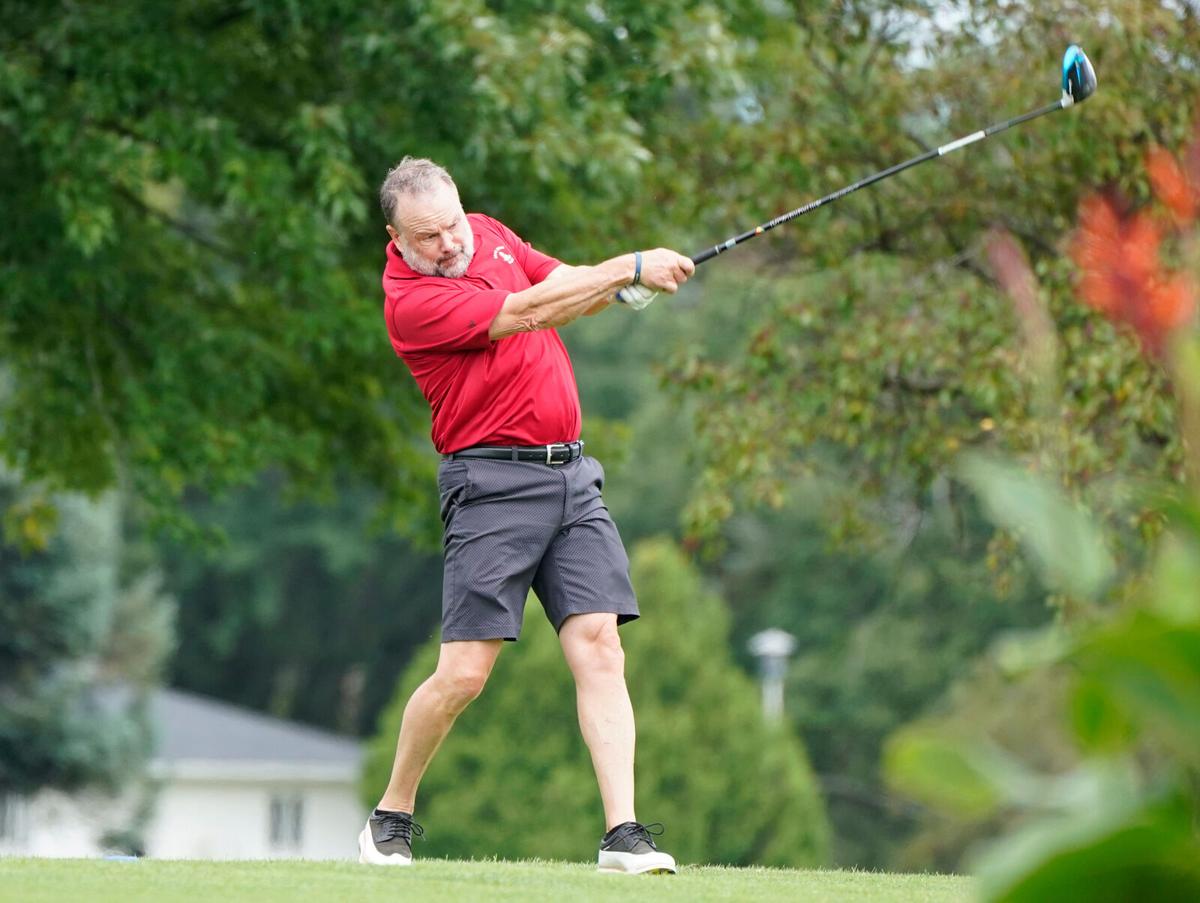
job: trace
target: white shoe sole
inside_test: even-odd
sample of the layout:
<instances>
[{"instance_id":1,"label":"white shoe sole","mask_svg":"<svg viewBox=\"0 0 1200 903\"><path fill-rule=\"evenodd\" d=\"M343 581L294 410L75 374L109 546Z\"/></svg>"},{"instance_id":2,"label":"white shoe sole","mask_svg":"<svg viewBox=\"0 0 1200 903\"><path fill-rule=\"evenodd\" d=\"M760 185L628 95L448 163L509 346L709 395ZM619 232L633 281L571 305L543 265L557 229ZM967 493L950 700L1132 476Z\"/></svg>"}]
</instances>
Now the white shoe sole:
<instances>
[{"instance_id":1,"label":"white shoe sole","mask_svg":"<svg viewBox=\"0 0 1200 903\"><path fill-rule=\"evenodd\" d=\"M358 839L359 851L358 862L364 864L391 866L412 866L412 861L411 857L406 858L398 854L392 854L386 855L379 852L375 846L368 824L361 832Z\"/></svg>"},{"instance_id":2,"label":"white shoe sole","mask_svg":"<svg viewBox=\"0 0 1200 903\"><path fill-rule=\"evenodd\" d=\"M640 854L602 851L599 852L597 871L605 873L634 875L639 874L677 874L677 864L670 854L660 852Z\"/></svg>"}]
</instances>

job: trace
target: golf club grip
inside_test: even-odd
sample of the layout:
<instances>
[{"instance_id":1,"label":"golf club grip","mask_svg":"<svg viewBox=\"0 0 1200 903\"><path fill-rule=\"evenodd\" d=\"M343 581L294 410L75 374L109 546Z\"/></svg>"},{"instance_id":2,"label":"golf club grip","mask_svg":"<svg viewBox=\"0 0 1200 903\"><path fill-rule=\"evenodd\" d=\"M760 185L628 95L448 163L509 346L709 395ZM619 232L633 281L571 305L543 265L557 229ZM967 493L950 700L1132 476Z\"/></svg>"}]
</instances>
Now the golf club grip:
<instances>
[{"instance_id":1,"label":"golf club grip","mask_svg":"<svg viewBox=\"0 0 1200 903\"><path fill-rule=\"evenodd\" d=\"M697 265L715 257L720 253L720 249L716 247L710 247L691 256L693 263Z\"/></svg>"}]
</instances>

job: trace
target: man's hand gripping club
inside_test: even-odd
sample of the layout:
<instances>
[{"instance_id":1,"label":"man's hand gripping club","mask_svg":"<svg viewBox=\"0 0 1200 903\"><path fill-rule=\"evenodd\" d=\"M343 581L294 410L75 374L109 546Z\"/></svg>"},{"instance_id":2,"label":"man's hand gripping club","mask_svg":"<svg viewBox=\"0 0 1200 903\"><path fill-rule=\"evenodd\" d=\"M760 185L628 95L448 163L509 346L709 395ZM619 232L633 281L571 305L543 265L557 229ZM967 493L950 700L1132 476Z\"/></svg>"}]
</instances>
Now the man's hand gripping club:
<instances>
[{"instance_id":1,"label":"man's hand gripping club","mask_svg":"<svg viewBox=\"0 0 1200 903\"><path fill-rule=\"evenodd\" d=\"M617 291L614 299L639 311L650 305L662 290L674 294L680 285L694 272L694 264L691 259L666 248L659 248L649 251L635 253L635 270L632 282Z\"/></svg>"}]
</instances>

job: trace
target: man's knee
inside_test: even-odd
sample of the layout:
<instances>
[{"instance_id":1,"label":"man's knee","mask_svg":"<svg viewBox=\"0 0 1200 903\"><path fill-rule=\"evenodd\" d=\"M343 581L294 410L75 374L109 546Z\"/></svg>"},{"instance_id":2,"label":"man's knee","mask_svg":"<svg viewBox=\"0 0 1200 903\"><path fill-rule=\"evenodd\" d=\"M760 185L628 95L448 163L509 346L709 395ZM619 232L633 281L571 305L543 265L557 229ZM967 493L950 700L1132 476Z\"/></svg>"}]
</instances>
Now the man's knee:
<instances>
[{"instance_id":1,"label":"man's knee","mask_svg":"<svg viewBox=\"0 0 1200 903\"><path fill-rule=\"evenodd\" d=\"M498 640L496 643L468 643L444 645L433 679L439 690L445 705L455 711L460 711L480 695L488 679L500 647Z\"/></svg>"},{"instance_id":2,"label":"man's knee","mask_svg":"<svg viewBox=\"0 0 1200 903\"><path fill-rule=\"evenodd\" d=\"M607 673L624 674L624 654L616 624L615 618L596 618L578 621L573 627L566 641L569 645L568 655L577 671L581 667L591 673Z\"/></svg>"},{"instance_id":3,"label":"man's knee","mask_svg":"<svg viewBox=\"0 0 1200 903\"><path fill-rule=\"evenodd\" d=\"M439 668L434 677L445 705L452 710L459 711L463 709L479 696L487 681L490 669L468 665L458 665L450 668Z\"/></svg>"}]
</instances>

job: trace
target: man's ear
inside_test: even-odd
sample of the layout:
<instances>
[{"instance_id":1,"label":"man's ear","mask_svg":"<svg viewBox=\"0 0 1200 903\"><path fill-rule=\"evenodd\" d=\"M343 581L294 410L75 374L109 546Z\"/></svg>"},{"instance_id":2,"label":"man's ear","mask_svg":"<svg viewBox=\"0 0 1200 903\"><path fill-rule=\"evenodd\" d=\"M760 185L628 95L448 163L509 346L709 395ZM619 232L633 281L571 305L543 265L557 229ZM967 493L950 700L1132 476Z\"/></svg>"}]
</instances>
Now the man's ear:
<instances>
[{"instance_id":1,"label":"man's ear","mask_svg":"<svg viewBox=\"0 0 1200 903\"><path fill-rule=\"evenodd\" d=\"M393 241L399 243L400 237L398 232L391 224L387 224L385 228Z\"/></svg>"}]
</instances>

